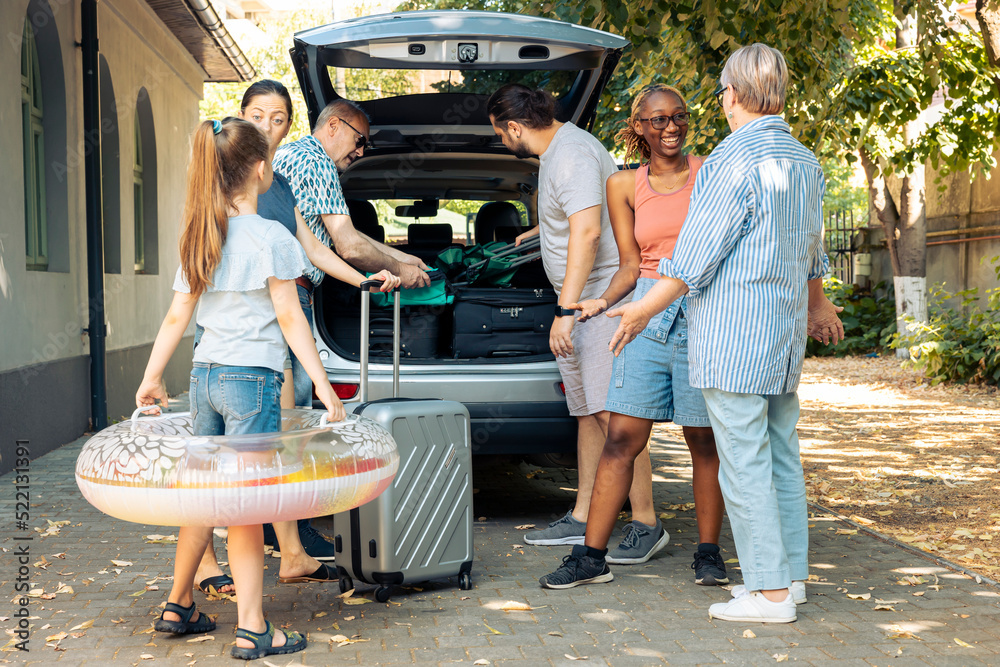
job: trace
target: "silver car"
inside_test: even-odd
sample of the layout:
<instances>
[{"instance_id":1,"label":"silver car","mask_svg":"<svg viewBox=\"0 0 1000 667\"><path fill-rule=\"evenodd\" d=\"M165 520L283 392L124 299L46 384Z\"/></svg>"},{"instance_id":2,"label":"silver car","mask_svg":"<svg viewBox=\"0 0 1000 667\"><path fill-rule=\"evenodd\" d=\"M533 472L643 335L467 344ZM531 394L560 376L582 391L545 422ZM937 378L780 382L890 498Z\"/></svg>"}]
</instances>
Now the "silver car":
<instances>
[{"instance_id":1,"label":"silver car","mask_svg":"<svg viewBox=\"0 0 1000 667\"><path fill-rule=\"evenodd\" d=\"M393 13L343 21L297 33L291 53L313 125L323 106L339 97L337 90L360 104L370 117L372 146L342 174L342 187L352 206L352 219L359 230L381 239L391 216L412 217L406 249L428 261L456 240L452 229L435 221L441 201L481 203L475 227L464 240L482 242L511 237L523 228L510 229L511 211L517 208L526 229L536 223L538 160L514 158L494 134L484 107L491 92L506 82L517 81L552 91L561 106L558 118L588 129L603 90L629 42L621 37L581 26L528 16L487 12L450 10ZM481 324L458 306L468 295L459 291L453 304L407 308L402 321L404 345L399 392L402 396L457 400L470 411L475 454L536 455L556 461L576 447L576 420L569 416L556 362L545 343L555 297L538 261L521 267L510 286L487 288L491 307ZM328 279L316 290L315 335L330 381L343 399L356 398L358 381L359 297L355 289ZM391 360L376 343L370 368L370 400L391 396ZM468 354L456 343L458 330L491 329L493 345L487 350ZM385 314L369 328L374 341L380 339ZM531 316L536 323L533 330L513 326ZM498 324L497 318L511 321L509 328Z\"/></svg>"}]
</instances>

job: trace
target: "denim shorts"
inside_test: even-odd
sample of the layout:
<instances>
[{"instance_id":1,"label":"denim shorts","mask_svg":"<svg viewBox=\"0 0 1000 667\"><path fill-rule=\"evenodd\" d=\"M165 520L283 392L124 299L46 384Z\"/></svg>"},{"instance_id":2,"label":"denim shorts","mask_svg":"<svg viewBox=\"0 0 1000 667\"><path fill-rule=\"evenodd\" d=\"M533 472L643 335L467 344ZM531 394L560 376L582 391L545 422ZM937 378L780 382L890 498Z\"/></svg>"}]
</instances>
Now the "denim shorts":
<instances>
[{"instance_id":1,"label":"denim shorts","mask_svg":"<svg viewBox=\"0 0 1000 667\"><path fill-rule=\"evenodd\" d=\"M671 421L681 426L710 427L710 422L702 391L689 385L687 322L683 309L679 309L668 331L663 328L664 317L658 326L649 327L626 346L613 363L612 376L607 396L606 409L611 412L656 421Z\"/></svg>"},{"instance_id":2,"label":"denim shorts","mask_svg":"<svg viewBox=\"0 0 1000 667\"><path fill-rule=\"evenodd\" d=\"M293 386L294 390L295 406L305 406L312 407L312 382L301 362L289 348L289 356L291 363ZM300 285L296 285L300 305L303 310L311 332L314 320L313 309L313 291L306 289Z\"/></svg>"},{"instance_id":3,"label":"denim shorts","mask_svg":"<svg viewBox=\"0 0 1000 667\"><path fill-rule=\"evenodd\" d=\"M190 380L190 400L193 434L203 436L273 433L281 430L280 388L283 382L283 374L268 368L224 365L196 362L192 368ZM272 449L273 445L262 444L260 450ZM242 448L255 451L251 446Z\"/></svg>"}]
</instances>

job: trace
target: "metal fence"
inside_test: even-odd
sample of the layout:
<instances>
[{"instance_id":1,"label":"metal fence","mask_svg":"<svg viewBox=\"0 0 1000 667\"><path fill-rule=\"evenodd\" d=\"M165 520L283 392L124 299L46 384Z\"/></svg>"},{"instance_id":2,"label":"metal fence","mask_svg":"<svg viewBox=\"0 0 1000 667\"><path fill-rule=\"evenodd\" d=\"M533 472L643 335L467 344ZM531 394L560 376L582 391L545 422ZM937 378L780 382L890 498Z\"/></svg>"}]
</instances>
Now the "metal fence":
<instances>
[{"instance_id":1,"label":"metal fence","mask_svg":"<svg viewBox=\"0 0 1000 667\"><path fill-rule=\"evenodd\" d=\"M856 250L853 245L856 229L852 210L838 210L827 213L824 228L824 244L830 263L830 273L849 285L854 283L854 254Z\"/></svg>"}]
</instances>

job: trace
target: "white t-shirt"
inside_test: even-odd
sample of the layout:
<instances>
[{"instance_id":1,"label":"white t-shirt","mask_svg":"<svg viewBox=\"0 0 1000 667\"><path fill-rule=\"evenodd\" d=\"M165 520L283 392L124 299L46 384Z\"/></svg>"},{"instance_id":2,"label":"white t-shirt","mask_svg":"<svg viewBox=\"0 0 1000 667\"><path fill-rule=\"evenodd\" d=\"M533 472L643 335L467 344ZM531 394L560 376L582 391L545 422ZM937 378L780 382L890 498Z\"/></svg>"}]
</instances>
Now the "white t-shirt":
<instances>
[{"instance_id":1,"label":"white t-shirt","mask_svg":"<svg viewBox=\"0 0 1000 667\"><path fill-rule=\"evenodd\" d=\"M540 157L538 212L542 258L547 277L557 293L561 293L567 265L569 234L569 217L578 212L597 205L601 206L601 236L593 267L580 299L597 298L603 293L619 266L619 256L605 200L605 185L608 178L617 171L617 167L608 152L598 140L587 132L567 122L558 129L548 147Z\"/></svg>"},{"instance_id":2,"label":"white t-shirt","mask_svg":"<svg viewBox=\"0 0 1000 667\"><path fill-rule=\"evenodd\" d=\"M193 361L233 366L263 367L282 372L287 354L287 347L280 328L267 283L269 277L287 280L299 278L311 265L301 245L281 223L254 215L230 217L227 238L222 250L222 259L212 275L212 283L200 297L195 321L206 330L194 352ZM173 290L184 293L191 293L180 266L175 277Z\"/></svg>"}]
</instances>

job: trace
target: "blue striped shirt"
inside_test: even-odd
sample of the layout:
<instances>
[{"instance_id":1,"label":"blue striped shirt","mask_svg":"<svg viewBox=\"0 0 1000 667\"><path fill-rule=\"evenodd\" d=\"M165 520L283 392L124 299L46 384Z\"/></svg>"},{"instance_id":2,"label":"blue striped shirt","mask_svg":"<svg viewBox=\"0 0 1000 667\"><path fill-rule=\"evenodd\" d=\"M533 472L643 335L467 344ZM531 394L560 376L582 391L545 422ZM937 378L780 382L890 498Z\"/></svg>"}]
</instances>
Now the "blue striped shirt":
<instances>
[{"instance_id":1,"label":"blue striped shirt","mask_svg":"<svg viewBox=\"0 0 1000 667\"><path fill-rule=\"evenodd\" d=\"M752 121L725 138L705 161L697 176L689 211L671 258L660 261L659 274L682 280L688 286L689 356L691 386L743 393L778 395L797 390L805 351L808 297L807 280L823 277L829 265L822 243L822 201L825 188L824 174L814 155L791 136L788 125L780 117L768 115Z\"/></svg>"}]
</instances>

